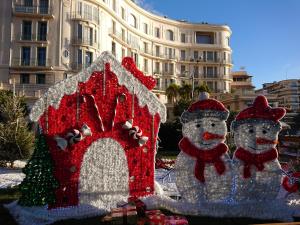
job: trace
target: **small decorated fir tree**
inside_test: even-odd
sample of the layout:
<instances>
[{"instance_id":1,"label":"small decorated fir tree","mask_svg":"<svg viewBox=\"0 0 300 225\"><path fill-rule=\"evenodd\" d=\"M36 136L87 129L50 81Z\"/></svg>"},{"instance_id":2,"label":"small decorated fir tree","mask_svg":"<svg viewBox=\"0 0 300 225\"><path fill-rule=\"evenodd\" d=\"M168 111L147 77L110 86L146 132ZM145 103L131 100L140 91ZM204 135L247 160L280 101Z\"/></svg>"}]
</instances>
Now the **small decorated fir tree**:
<instances>
[{"instance_id":1,"label":"small decorated fir tree","mask_svg":"<svg viewBox=\"0 0 300 225\"><path fill-rule=\"evenodd\" d=\"M23 206L40 206L53 203L55 202L55 197L54 190L58 187L58 183L55 179L53 175L53 163L46 141L45 137L42 133L37 138L34 152L30 160L23 170L23 172L26 176L22 183L19 185L22 195L18 203Z\"/></svg>"}]
</instances>

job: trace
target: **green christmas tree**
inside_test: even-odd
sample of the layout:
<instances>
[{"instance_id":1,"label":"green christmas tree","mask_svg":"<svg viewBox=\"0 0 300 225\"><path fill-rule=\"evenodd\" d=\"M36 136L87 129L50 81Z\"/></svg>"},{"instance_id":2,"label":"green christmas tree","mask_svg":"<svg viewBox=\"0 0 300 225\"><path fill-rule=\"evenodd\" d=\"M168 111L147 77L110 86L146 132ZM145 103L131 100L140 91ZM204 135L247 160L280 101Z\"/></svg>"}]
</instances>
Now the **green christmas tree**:
<instances>
[{"instance_id":1,"label":"green christmas tree","mask_svg":"<svg viewBox=\"0 0 300 225\"><path fill-rule=\"evenodd\" d=\"M46 141L44 134L40 134L37 139L35 145L35 149L33 154L30 160L23 170L23 172L26 176L22 183L21 183L19 187L22 194L21 198L19 200L19 204L23 206L42 206L48 204L55 203L55 195L54 190L58 187L58 183L53 175L53 163Z\"/></svg>"}]
</instances>

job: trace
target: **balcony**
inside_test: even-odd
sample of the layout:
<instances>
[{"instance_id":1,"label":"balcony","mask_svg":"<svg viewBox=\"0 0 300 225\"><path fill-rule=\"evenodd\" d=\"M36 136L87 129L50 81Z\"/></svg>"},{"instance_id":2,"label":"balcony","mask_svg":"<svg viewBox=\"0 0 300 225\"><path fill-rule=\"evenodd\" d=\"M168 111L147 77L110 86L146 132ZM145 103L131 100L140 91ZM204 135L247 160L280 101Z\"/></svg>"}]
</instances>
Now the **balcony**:
<instances>
[{"instance_id":1,"label":"balcony","mask_svg":"<svg viewBox=\"0 0 300 225\"><path fill-rule=\"evenodd\" d=\"M96 23L94 24L98 25L100 24L99 15L100 14L94 14L94 15L90 13L78 12L72 12L71 15L71 19L74 20L79 20L89 22Z\"/></svg>"},{"instance_id":2,"label":"balcony","mask_svg":"<svg viewBox=\"0 0 300 225\"><path fill-rule=\"evenodd\" d=\"M113 37L117 39L124 44L125 44L129 43L127 42L125 37L125 33L117 32L116 30L112 29L110 29L109 32L109 34Z\"/></svg>"},{"instance_id":3,"label":"balcony","mask_svg":"<svg viewBox=\"0 0 300 225\"><path fill-rule=\"evenodd\" d=\"M98 44L92 40L83 38L84 39L76 37L72 39L72 44L75 45L87 46L95 48L99 47L98 46Z\"/></svg>"},{"instance_id":4,"label":"balcony","mask_svg":"<svg viewBox=\"0 0 300 225\"><path fill-rule=\"evenodd\" d=\"M52 65L52 60L50 59L35 59L37 58L29 59L24 59L16 58L12 60L12 67L23 69L34 69L45 70L52 69L51 63Z\"/></svg>"},{"instance_id":5,"label":"balcony","mask_svg":"<svg viewBox=\"0 0 300 225\"><path fill-rule=\"evenodd\" d=\"M15 16L19 16L24 17L24 16L31 17L35 17L53 19L54 17L52 7L31 6L19 5L14 5L13 9L13 13Z\"/></svg>"},{"instance_id":6,"label":"balcony","mask_svg":"<svg viewBox=\"0 0 300 225\"><path fill-rule=\"evenodd\" d=\"M20 33L16 36L16 40L18 41L27 42L48 42L47 38L47 34L43 35L27 34Z\"/></svg>"}]
</instances>

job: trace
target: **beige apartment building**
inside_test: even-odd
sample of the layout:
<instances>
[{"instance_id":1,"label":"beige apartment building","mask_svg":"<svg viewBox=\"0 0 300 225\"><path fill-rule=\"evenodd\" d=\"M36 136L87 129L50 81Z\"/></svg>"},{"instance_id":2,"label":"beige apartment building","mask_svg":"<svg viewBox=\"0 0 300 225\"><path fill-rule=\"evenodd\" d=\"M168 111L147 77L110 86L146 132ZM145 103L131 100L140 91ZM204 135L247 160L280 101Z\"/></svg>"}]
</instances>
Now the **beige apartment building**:
<instances>
[{"instance_id":1,"label":"beige apartment building","mask_svg":"<svg viewBox=\"0 0 300 225\"><path fill-rule=\"evenodd\" d=\"M213 92L218 93L230 92L230 84L232 80L230 75L232 66L230 42L231 30L227 25L218 25L203 23L190 23L184 20L178 21L156 15L143 9L130 0L6 0L0 2L0 25L1 29L0 56L0 89L12 89L19 95L25 95L30 103L34 102L49 86L76 73L91 64L94 59L100 55L102 51L111 51L120 60L125 56L133 57L137 65L145 74L155 77L157 84L154 91L158 95L162 102L166 103L167 99L164 94L165 89L172 83L182 84L194 82L195 87L202 82L206 83Z\"/></svg>"},{"instance_id":2,"label":"beige apartment building","mask_svg":"<svg viewBox=\"0 0 300 225\"><path fill-rule=\"evenodd\" d=\"M276 94L270 93L256 93L254 89L255 87L252 83L252 76L248 74L246 70L241 70L239 71L235 71L231 73L232 80L231 87L231 93L220 94L216 97L225 105L225 107L232 111L237 112L239 112L244 109L248 107L252 104L254 100L257 95L262 94L266 96L271 106L276 107L279 105L278 99Z\"/></svg>"},{"instance_id":3,"label":"beige apartment building","mask_svg":"<svg viewBox=\"0 0 300 225\"><path fill-rule=\"evenodd\" d=\"M289 111L292 112L300 112L300 79L286 79L288 80L283 80L275 82L269 83L265 83L263 84L263 88L256 91L256 93L263 93L276 94L278 97L279 106L284 107Z\"/></svg>"}]
</instances>

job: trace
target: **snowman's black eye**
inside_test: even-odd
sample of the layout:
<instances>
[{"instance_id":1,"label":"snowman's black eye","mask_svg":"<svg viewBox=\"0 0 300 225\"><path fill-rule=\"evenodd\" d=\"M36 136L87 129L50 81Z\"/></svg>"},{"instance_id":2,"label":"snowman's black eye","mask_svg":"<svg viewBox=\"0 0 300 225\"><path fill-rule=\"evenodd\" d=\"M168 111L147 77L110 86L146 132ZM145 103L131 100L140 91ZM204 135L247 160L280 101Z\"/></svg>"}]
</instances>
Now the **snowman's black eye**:
<instances>
[{"instance_id":1,"label":"snowman's black eye","mask_svg":"<svg viewBox=\"0 0 300 225\"><path fill-rule=\"evenodd\" d=\"M196 126L198 129L201 125L200 124L196 124Z\"/></svg>"},{"instance_id":2,"label":"snowman's black eye","mask_svg":"<svg viewBox=\"0 0 300 225\"><path fill-rule=\"evenodd\" d=\"M215 123L212 123L211 126L214 127L215 127Z\"/></svg>"},{"instance_id":3,"label":"snowman's black eye","mask_svg":"<svg viewBox=\"0 0 300 225\"><path fill-rule=\"evenodd\" d=\"M263 130L262 133L265 134L268 132L265 130Z\"/></svg>"},{"instance_id":4,"label":"snowman's black eye","mask_svg":"<svg viewBox=\"0 0 300 225\"><path fill-rule=\"evenodd\" d=\"M255 130L251 129L250 128L249 133L253 133L254 131Z\"/></svg>"}]
</instances>

